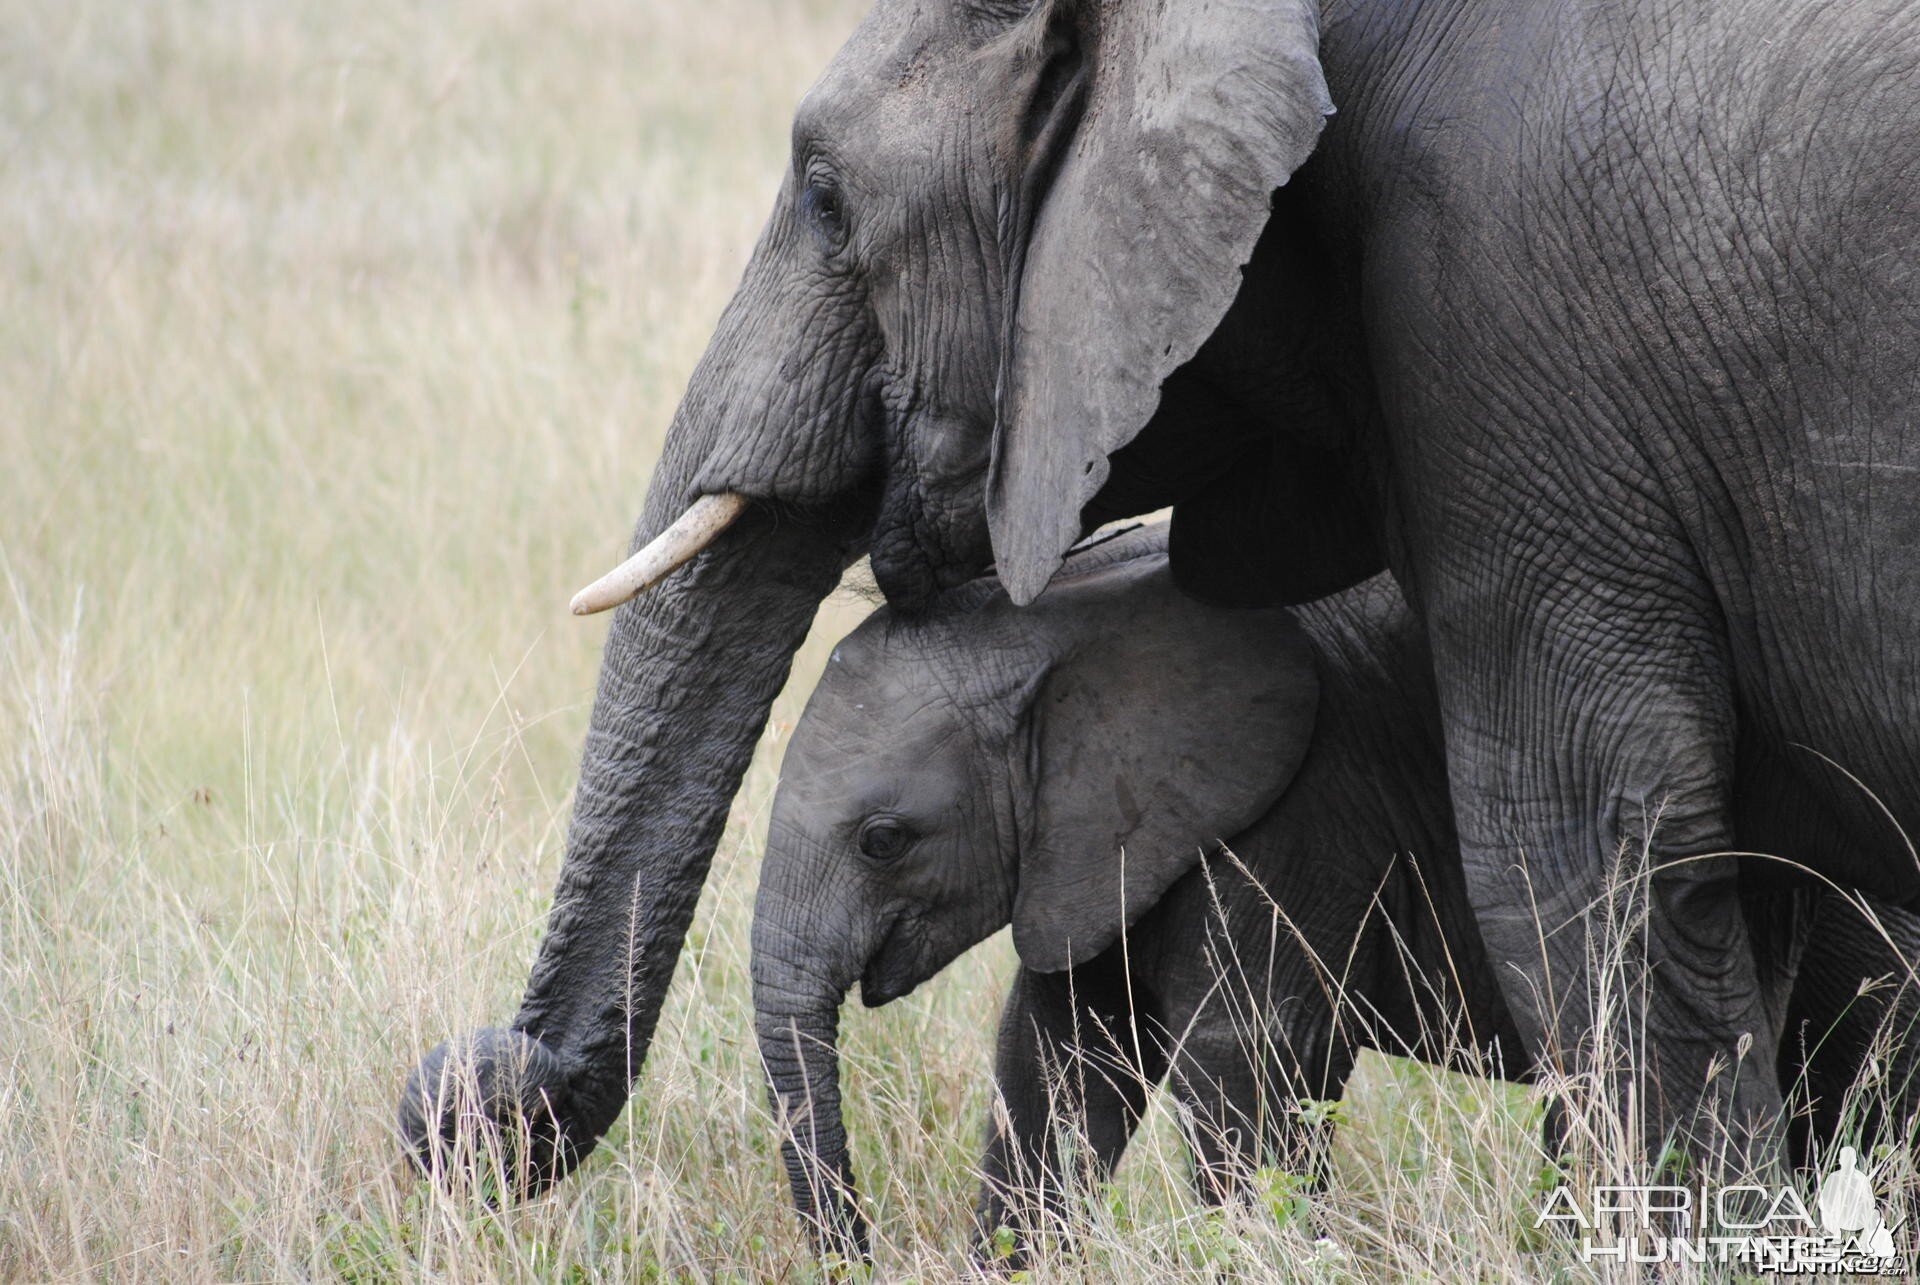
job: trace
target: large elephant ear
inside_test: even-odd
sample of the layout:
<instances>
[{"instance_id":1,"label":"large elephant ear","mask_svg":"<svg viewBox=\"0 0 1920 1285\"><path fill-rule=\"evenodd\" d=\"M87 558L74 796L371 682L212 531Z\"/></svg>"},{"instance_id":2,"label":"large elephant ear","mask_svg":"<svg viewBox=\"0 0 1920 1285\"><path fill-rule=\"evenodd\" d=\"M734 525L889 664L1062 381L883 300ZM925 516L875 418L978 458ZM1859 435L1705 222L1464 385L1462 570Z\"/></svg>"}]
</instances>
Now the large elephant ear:
<instances>
[{"instance_id":1,"label":"large elephant ear","mask_svg":"<svg viewBox=\"0 0 1920 1285\"><path fill-rule=\"evenodd\" d=\"M1029 813L1023 820L1013 926L1016 949L1026 966L1052 972L1084 962L1106 948L1210 848L1253 824L1282 793L1308 752L1319 695L1311 647L1288 611L1208 609L1179 596L1164 556L1117 562L1082 575L1073 568L1041 605L1023 611L1061 650L1029 696L1024 722Z\"/></svg>"},{"instance_id":2,"label":"large elephant ear","mask_svg":"<svg viewBox=\"0 0 1920 1285\"><path fill-rule=\"evenodd\" d=\"M1143 429L1157 405L1161 381L1196 352L1227 311L1269 212L1273 192L1306 160L1332 107L1318 59L1318 0L1043 0L1047 57L1074 70L1069 92L1048 95L1037 106L1058 118L1033 127L1035 137L1058 136L1057 145L1034 149L1030 165L1045 171L1023 187L1036 207L1015 225L1027 238L1016 255L986 508L998 572L1013 601L1023 605L1039 594L1081 532L1081 511L1108 476L1107 456Z\"/></svg>"}]
</instances>

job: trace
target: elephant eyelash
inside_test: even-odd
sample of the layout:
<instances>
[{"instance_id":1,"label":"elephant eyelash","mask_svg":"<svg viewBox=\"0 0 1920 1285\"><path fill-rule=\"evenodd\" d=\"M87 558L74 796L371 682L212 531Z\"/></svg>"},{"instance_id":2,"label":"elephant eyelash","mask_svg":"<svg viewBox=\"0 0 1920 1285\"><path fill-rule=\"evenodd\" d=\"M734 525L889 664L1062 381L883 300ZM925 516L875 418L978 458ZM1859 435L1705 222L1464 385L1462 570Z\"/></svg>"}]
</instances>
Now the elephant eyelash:
<instances>
[{"instance_id":1,"label":"elephant eyelash","mask_svg":"<svg viewBox=\"0 0 1920 1285\"><path fill-rule=\"evenodd\" d=\"M897 818L889 816L872 817L861 826L857 842L862 855L876 862L890 862L904 855L911 846L916 836L911 828Z\"/></svg>"},{"instance_id":2,"label":"elephant eyelash","mask_svg":"<svg viewBox=\"0 0 1920 1285\"><path fill-rule=\"evenodd\" d=\"M825 175L809 175L800 199L800 211L805 224L827 253L835 253L844 245L847 231L844 203L839 186Z\"/></svg>"}]
</instances>

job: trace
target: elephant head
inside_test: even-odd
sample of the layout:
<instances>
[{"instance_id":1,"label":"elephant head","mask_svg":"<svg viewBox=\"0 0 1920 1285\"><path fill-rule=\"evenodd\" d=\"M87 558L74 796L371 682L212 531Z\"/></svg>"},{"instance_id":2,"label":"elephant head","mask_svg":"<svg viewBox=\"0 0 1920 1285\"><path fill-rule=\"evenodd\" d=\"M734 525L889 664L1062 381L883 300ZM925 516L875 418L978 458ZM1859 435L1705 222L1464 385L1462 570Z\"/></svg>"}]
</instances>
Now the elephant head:
<instances>
[{"instance_id":1,"label":"elephant head","mask_svg":"<svg viewBox=\"0 0 1920 1285\"><path fill-rule=\"evenodd\" d=\"M890 600L907 610L982 571L990 556L989 518L1018 557L1017 597L1031 597L1047 543L1006 525L1041 427L1117 442L1146 424L1166 375L1197 352L1226 314L1279 187L1307 156L1331 107L1316 58L1317 8L1310 0L1103 2L1092 0L881 0L800 105L771 218L677 412L638 524L635 557L577 598L577 612L621 604L606 645L555 904L520 1010L510 1026L440 1046L407 1082L400 1126L423 1163L442 1164L442 1145L532 1109L528 1186L561 1175L592 1147L622 1108L645 1054L730 801L817 604L863 551ZM484 1090L477 1110L458 1109L458 1067ZM1147 487L1128 494L1133 510L1169 500ZM1048 539L1084 519L1048 513ZM1073 487L1089 492L1104 465L1089 462Z\"/></svg>"},{"instance_id":2,"label":"elephant head","mask_svg":"<svg viewBox=\"0 0 1920 1285\"><path fill-rule=\"evenodd\" d=\"M1164 557L1164 530L1150 528L1077 554L1038 605L1017 610L991 580L944 594L917 620L882 609L840 644L794 735L776 798L752 933L757 1034L786 1132L785 1155L795 1202L829 1248L864 1252L839 1101L836 1044L840 1003L856 980L868 1007L902 996L1009 921L1024 964L1052 972L1097 956L1201 859L1205 848L1253 823L1283 790L1310 743L1318 685L1309 645L1287 612L1202 609L1178 599Z\"/></svg>"}]
</instances>

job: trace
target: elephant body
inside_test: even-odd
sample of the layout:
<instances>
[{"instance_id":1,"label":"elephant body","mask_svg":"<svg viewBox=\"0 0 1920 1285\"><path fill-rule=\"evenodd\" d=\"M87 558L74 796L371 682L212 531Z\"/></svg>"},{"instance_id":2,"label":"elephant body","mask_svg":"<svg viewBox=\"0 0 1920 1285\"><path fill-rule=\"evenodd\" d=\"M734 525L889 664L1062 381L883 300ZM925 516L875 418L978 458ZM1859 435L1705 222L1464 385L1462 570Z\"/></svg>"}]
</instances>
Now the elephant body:
<instances>
[{"instance_id":1,"label":"elephant body","mask_svg":"<svg viewBox=\"0 0 1920 1285\"><path fill-rule=\"evenodd\" d=\"M1444 46L1450 63L1407 114L1429 124L1362 144L1402 149L1395 190L1369 202L1358 270L1377 397L1389 560L1431 635L1468 886L1522 1026L1545 1057L1574 1059L1600 1020L1622 1033L1643 1019L1659 1119L1688 1125L1689 1095L1711 1061L1749 1040L1763 1067L1778 1025L1766 984L1793 936L1758 933L1742 910L1735 862L1705 855L1751 845L1735 829L1743 806L1769 808L1767 849L1902 905L1920 890L1900 835L1920 828L1920 393L1913 361L1920 302L1897 264L1913 255L1920 137L1910 114L1877 106L1914 93L1920 16L1900 5L1629 4L1540 6L1558 20L1472 28ZM1645 1013L1607 1018L1582 976L1625 850L1651 870ZM1701 1149L1764 1158L1781 1087L1765 1075L1739 1077ZM1755 56L1779 41L1802 50L1784 65ZM1489 58L1512 91L1504 102L1487 93ZM1539 923L1586 922L1541 946Z\"/></svg>"},{"instance_id":2,"label":"elephant body","mask_svg":"<svg viewBox=\"0 0 1920 1285\"><path fill-rule=\"evenodd\" d=\"M990 580L941 596L926 616L908 622L883 609L844 642L796 731L775 803L754 932L754 974L763 1050L789 1130L787 1158L796 1201L828 1240L858 1241L833 1057L840 1001L857 979L868 1006L904 995L1010 919L1022 964L1003 1014L995 1073L1006 1114L989 1133L980 1210L983 1233L1004 1223L1030 1228L1062 1195L1061 1139L1084 1135L1086 1168L1100 1177L1118 1160L1154 1086L1166 1080L1188 1109L1201 1193L1221 1199L1261 1162L1301 1168L1313 1131L1299 1115L1302 1101L1337 1098L1362 1046L1520 1080L1532 1065L1476 926L1449 804L1439 709L1421 624L1384 576L1306 607L1235 612L1183 607L1170 587L1165 528L1148 527L1099 543L1072 558L1046 606L1013 611ZM1886 1009L1856 1002L1862 979L1892 975L1909 1009L1909 966L1837 895L1825 907L1791 1011L1798 1036L1780 1070L1791 1081L1810 1064L1818 1133L1802 1139L1805 1155L1833 1131ZM1915 917L1881 908L1901 943L1920 946ZM1244 774L1248 759L1289 765L1275 782ZM1177 674L1198 676L1177 704L1164 699Z\"/></svg>"},{"instance_id":3,"label":"elephant body","mask_svg":"<svg viewBox=\"0 0 1920 1285\"><path fill-rule=\"evenodd\" d=\"M1761 915L1734 858L1736 814L1756 816L1779 854L1903 906L1920 894L1920 875L1899 834L1920 832L1920 434L1915 434L1920 162L1920 12L1891 0L1153 0L880 0L801 105L770 221L680 405L635 535L649 546L703 496L744 517L675 548L675 578L619 610L609 636L552 918L513 1024L429 1054L402 1097L402 1131L430 1165L474 1118L499 1126L532 1108L528 1186L566 1172L609 1127L640 1069L728 804L818 601L864 552L890 602L907 615L994 565L1014 604L1037 606L1068 548L1101 519L1172 505L1171 575L1194 596L1238 606L1305 602L1389 569L1427 631L1466 892L1512 1015L1536 1064L1577 1065L1595 1040L1645 1035L1630 1137L1692 1132L1704 1158L1772 1155L1785 990L1807 919L1791 902ZM1604 1007L1586 966L1625 889L1647 887L1649 915L1627 950L1629 1004ZM1267 654L1273 682L1297 662L1295 638ZM484 1101L463 1113L455 1090L469 1064ZM1707 1073L1747 1049L1747 1074Z\"/></svg>"},{"instance_id":4,"label":"elephant body","mask_svg":"<svg viewBox=\"0 0 1920 1285\"><path fill-rule=\"evenodd\" d=\"M1022 965L1003 1006L994 1077L1004 1109L989 1126L978 1220L984 1237L1003 1225L1031 1232L1075 1178L1103 1178L1116 1165L1153 1088L1164 1081L1181 1103L1201 1197L1219 1202L1238 1190L1256 1165L1313 1173L1319 1129L1302 1105L1340 1097L1359 1048L1369 1047L1477 1074L1524 1079L1530 1062L1484 952L1465 891L1446 792L1445 763L1424 638L1390 581L1380 578L1290 613L1313 647L1319 704L1301 768L1269 811L1176 881L1118 942L1086 962L1050 973ZM1081 1173L1062 1173L1063 1140L1077 1135L1087 1142ZM1187 663L1204 669L1213 661L1201 639ZM1162 771L1206 770L1205 765L1167 762ZM768 878L781 878L780 850L769 858ZM1102 836L1079 836L1094 861ZM1161 557L1150 536L1140 557ZM895 663L917 664L903 647Z\"/></svg>"}]
</instances>

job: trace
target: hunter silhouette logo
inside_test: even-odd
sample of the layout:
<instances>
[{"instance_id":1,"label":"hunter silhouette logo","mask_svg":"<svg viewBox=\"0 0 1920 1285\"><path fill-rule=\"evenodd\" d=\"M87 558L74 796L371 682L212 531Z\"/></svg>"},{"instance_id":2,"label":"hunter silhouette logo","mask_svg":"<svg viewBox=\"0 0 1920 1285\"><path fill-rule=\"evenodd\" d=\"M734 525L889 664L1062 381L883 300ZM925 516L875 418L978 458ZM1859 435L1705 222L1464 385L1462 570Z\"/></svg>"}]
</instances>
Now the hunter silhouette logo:
<instances>
[{"instance_id":1,"label":"hunter silhouette logo","mask_svg":"<svg viewBox=\"0 0 1920 1285\"><path fill-rule=\"evenodd\" d=\"M1896 1255L1892 1232L1886 1224L1868 1178L1859 1168L1855 1148L1843 1147L1840 1154L1840 1166L1822 1181L1817 1199L1821 1227L1830 1237L1851 1240L1853 1253L1877 1259L1892 1260Z\"/></svg>"},{"instance_id":2,"label":"hunter silhouette logo","mask_svg":"<svg viewBox=\"0 0 1920 1285\"><path fill-rule=\"evenodd\" d=\"M1855 1148L1843 1147L1836 1167L1820 1181L1812 1213L1796 1188L1745 1184L1691 1187L1675 1185L1599 1186L1584 1204L1571 1187L1562 1186L1549 1193L1539 1209L1535 1227L1558 1224L1571 1233L1577 1225L1583 1261L1646 1264L1683 1263L1737 1264L1756 1274L1801 1275L1905 1275L1912 1263L1897 1245L1895 1224L1889 1222Z\"/></svg>"}]
</instances>

